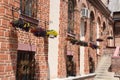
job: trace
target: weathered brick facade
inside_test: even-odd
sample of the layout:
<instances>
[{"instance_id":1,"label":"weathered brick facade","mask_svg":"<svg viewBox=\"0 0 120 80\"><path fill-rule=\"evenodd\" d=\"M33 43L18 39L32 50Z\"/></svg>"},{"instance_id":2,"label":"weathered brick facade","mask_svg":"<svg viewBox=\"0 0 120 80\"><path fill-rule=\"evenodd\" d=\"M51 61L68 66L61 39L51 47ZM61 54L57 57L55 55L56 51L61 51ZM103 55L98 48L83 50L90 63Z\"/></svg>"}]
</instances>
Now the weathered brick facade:
<instances>
[{"instance_id":1,"label":"weathered brick facade","mask_svg":"<svg viewBox=\"0 0 120 80\"><path fill-rule=\"evenodd\" d=\"M120 57L119 56L117 57L112 57L112 60L111 71L116 73L114 74L116 75L120 75L120 69L119 71L120 67L120 63L119 65Z\"/></svg>"},{"instance_id":2,"label":"weathered brick facade","mask_svg":"<svg viewBox=\"0 0 120 80\"><path fill-rule=\"evenodd\" d=\"M110 14L110 13L108 9L106 11L105 5L102 5L103 9L104 8L103 12L100 8L101 6L101 2L98 1L98 5L97 3L91 3L91 1L81 0L83 1L77 0L76 1L76 5L74 13L75 19L74 24L75 22L74 28L74 32L76 35L76 39L78 39L79 41L80 35L80 25L82 20L87 23L85 39L86 42L90 42L89 38L90 36L90 23L91 25L90 21L91 15L90 17L86 19L82 19L81 14L81 9L85 7L86 9L87 7L91 14L92 11L94 15L94 25L92 29L94 29L93 32L93 40L96 44L97 34L97 30L96 32L97 26L98 21L99 23L99 38L103 39L103 42L99 42L100 50L99 48L99 53L97 56L97 50L95 49L90 48L92 47L85 47L84 62L85 62L84 67L85 71L84 69L85 74L88 74L89 72L89 56L91 56L92 57L94 62L95 62L95 67L96 67L98 62L100 58L101 53L102 55L102 50L108 46L113 46L113 40L111 43L108 39L107 41L107 36L111 34L112 36L113 34L113 27L112 29L113 23L111 19ZM59 40L60 38L59 53L59 63L58 61L59 65L58 68L59 69L58 73L59 77L64 77L66 76L66 72L65 67L66 69L65 61L66 61L64 56L68 53L65 54L66 49L65 51L64 48L66 45L71 46L69 42L65 41L65 37L67 37L67 35L65 35L68 24L67 22L68 20L67 15L68 17L68 10L67 12L68 6L68 0L63 0L65 1L61 1L60 6L60 36ZM72 51L74 52L73 57L74 55L74 61L76 64L76 72L77 70L76 74L78 75L82 74L79 72L80 68L81 65L79 64L80 60L80 58L79 56L83 53L80 53L79 49L80 47L76 45L72 45ZM105 31L103 31L103 27L105 23ZM97 6L94 5L97 4ZM99 4L100 2L100 6Z\"/></svg>"},{"instance_id":3,"label":"weathered brick facade","mask_svg":"<svg viewBox=\"0 0 120 80\"><path fill-rule=\"evenodd\" d=\"M0 80L18 80L15 78L16 76L17 52L19 44L23 44L28 46L26 47L33 46L34 44L35 52L35 62L36 66L35 68L36 76L35 74L37 80L47 80L48 78L48 58L47 49L48 40L47 38L37 37L32 34L33 33L23 31L23 30L18 29L14 29L10 23L12 21L13 17L16 19L18 19L20 17L20 13L19 15L18 11L13 10L14 16L12 14L12 6L13 8L14 9L19 8L20 4L19 0L1 0L0 3L1 7L0 5L0 45L1 43L0 48ZM48 25L45 25L45 21L48 22L49 20L49 0L38 0L38 7L37 18L39 21L39 26L43 28L48 28ZM24 49L24 46L23 47Z\"/></svg>"},{"instance_id":4,"label":"weathered brick facade","mask_svg":"<svg viewBox=\"0 0 120 80\"><path fill-rule=\"evenodd\" d=\"M111 69L112 72L115 72L115 76L116 74L119 78L120 73L120 69L119 71L120 65L119 63L120 59L120 55L118 54L120 54L119 50L120 42L120 32L119 34L120 26L120 12L118 11L119 12L115 12L113 13L114 25L114 37L115 39L114 44L116 48L116 49L112 58L112 62ZM116 52L117 51L119 52Z\"/></svg>"},{"instance_id":5,"label":"weathered brick facade","mask_svg":"<svg viewBox=\"0 0 120 80\"><path fill-rule=\"evenodd\" d=\"M59 25L60 29L60 34L59 41L60 39L59 48L59 57L58 57L59 59L58 64L59 62L58 67L58 77L66 77L67 73L66 75L66 65L67 59L66 61L67 53L67 49L70 49L71 46L71 51L73 54L73 59L75 66L74 70L75 68L75 74L77 74L78 76L79 72L79 59L78 55L79 57L79 51L78 53L79 49L78 46L74 45L73 45L68 41L66 40L67 36L68 19L68 3L67 3L68 1L66 0L65 1L61 1L60 4L60 27ZM78 21L80 18L78 11L77 10L74 12L74 16L75 22L73 22L77 24L74 24L74 32L75 34L79 33L79 26L78 28L79 23ZM76 37L77 40L79 37ZM77 7L78 6L74 7L77 8Z\"/></svg>"},{"instance_id":6,"label":"weathered brick facade","mask_svg":"<svg viewBox=\"0 0 120 80\"><path fill-rule=\"evenodd\" d=\"M85 46L83 51L84 53L83 55L84 59L80 58L82 54L80 51L81 46L79 45L74 45L70 43L71 42L66 40L66 39L68 35L67 31L68 23L68 0L60 0L60 6L59 17L60 15L59 22L59 29L58 34L59 32L58 43L59 41L58 49L58 53L54 53L54 50L53 52L54 54L58 54L58 65L57 77L66 77L67 75L66 65L68 52L66 52L70 50L72 52L74 65L74 74L77 75L89 74L90 73L89 68L90 68L89 63L89 57L92 57L94 64L95 69L99 60L103 50L106 46L110 46L113 45L112 42L107 40L107 36L113 33L112 23L109 10L100 2L97 0L95 0L99 2L97 3L93 3L89 0L75 0L74 17L74 29L75 39L80 40L81 40L80 33L82 21L86 23L86 25L84 39L85 42L90 43L90 34L91 36L90 30L92 29L93 32L93 42L96 43L97 36L99 35L99 38L103 38L103 42L99 42L99 44L100 48L98 53L97 54L97 49L92 49L89 44L86 48ZM26 32L20 29L14 29L10 23L13 19L17 19L21 17L18 11L11 9L15 9L20 7L20 3L19 0L1 0L0 3L0 53L0 80L16 80L17 58L17 54L18 50L25 50L26 52L25 46L29 47L31 48L27 50L35 52L35 79L38 80L48 80L50 75L49 73L48 54L49 53L48 48L48 38L44 37L38 37L34 36L31 32ZM41 27L45 29L49 29L49 22L50 0L38 0L38 6L37 19L39 22L38 27ZM81 11L82 8L87 8L90 13L90 16L86 18L82 18ZM80 65L80 60L83 60L84 64ZM81 68L83 68L83 73L79 73ZM97 28L99 28L99 34L97 32ZM91 23L93 24L92 28L91 27ZM14 15L13 17L12 11L13 11ZM102 9L100 8L102 5ZM103 29L105 26L105 30ZM18 47L21 46L22 44L22 47ZM90 21L93 20L92 22Z\"/></svg>"}]
</instances>

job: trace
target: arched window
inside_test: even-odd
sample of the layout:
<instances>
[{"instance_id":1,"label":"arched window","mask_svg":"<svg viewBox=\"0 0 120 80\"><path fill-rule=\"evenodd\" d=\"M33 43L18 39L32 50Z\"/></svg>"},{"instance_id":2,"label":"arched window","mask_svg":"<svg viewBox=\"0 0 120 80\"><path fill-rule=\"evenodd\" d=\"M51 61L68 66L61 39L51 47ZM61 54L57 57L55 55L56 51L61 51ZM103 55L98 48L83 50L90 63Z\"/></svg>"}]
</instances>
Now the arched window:
<instances>
[{"instance_id":1,"label":"arched window","mask_svg":"<svg viewBox=\"0 0 120 80\"><path fill-rule=\"evenodd\" d=\"M100 18L98 17L97 21L96 30L97 38L101 37L100 36L100 27L101 21L100 23Z\"/></svg>"},{"instance_id":2,"label":"arched window","mask_svg":"<svg viewBox=\"0 0 120 80\"><path fill-rule=\"evenodd\" d=\"M86 33L87 24L88 23L82 20L81 22L80 29L80 37L84 37Z\"/></svg>"},{"instance_id":3,"label":"arched window","mask_svg":"<svg viewBox=\"0 0 120 80\"><path fill-rule=\"evenodd\" d=\"M90 41L93 41L93 34L94 28L93 30L94 22L94 13L92 11L90 14Z\"/></svg>"},{"instance_id":4,"label":"arched window","mask_svg":"<svg viewBox=\"0 0 120 80\"><path fill-rule=\"evenodd\" d=\"M106 27L105 21L103 24L103 31L105 31Z\"/></svg>"},{"instance_id":5,"label":"arched window","mask_svg":"<svg viewBox=\"0 0 120 80\"><path fill-rule=\"evenodd\" d=\"M74 6L75 8L74 0L68 0L68 33L73 33L74 31Z\"/></svg>"}]
</instances>

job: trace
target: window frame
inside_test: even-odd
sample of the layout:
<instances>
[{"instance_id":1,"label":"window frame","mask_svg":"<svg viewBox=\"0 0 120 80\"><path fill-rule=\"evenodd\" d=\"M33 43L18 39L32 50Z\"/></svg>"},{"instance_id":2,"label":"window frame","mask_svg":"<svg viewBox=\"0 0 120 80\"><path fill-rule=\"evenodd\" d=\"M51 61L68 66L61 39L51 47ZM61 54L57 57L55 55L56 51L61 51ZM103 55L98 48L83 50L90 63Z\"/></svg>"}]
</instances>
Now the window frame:
<instances>
[{"instance_id":1,"label":"window frame","mask_svg":"<svg viewBox=\"0 0 120 80\"><path fill-rule=\"evenodd\" d=\"M31 23L31 26L38 26L39 20L37 18L38 5L37 2L39 0L36 0L36 4L35 2L36 5L36 8L35 13L36 11L36 16L30 16L25 14L22 10L22 8L23 10L22 5L26 3L23 2L23 0L20 0L20 18L27 22ZM29 1L30 1L31 0L29 0ZM23 7L24 7L24 6L23 5Z\"/></svg>"},{"instance_id":2,"label":"window frame","mask_svg":"<svg viewBox=\"0 0 120 80\"><path fill-rule=\"evenodd\" d=\"M89 40L92 41L94 40L94 35L93 37L94 33L94 29L93 31L95 20L95 19L93 11L91 11L90 16L90 33Z\"/></svg>"},{"instance_id":3,"label":"window frame","mask_svg":"<svg viewBox=\"0 0 120 80\"><path fill-rule=\"evenodd\" d=\"M20 0L20 10L21 14L23 14L30 17L37 18L37 16L38 4L37 5L38 0L31 0L33 1L29 0ZM25 3L25 1L26 1L26 2Z\"/></svg>"},{"instance_id":4,"label":"window frame","mask_svg":"<svg viewBox=\"0 0 120 80\"><path fill-rule=\"evenodd\" d=\"M67 28L68 33L74 33L74 14L75 4L73 0L68 0L68 30Z\"/></svg>"}]
</instances>

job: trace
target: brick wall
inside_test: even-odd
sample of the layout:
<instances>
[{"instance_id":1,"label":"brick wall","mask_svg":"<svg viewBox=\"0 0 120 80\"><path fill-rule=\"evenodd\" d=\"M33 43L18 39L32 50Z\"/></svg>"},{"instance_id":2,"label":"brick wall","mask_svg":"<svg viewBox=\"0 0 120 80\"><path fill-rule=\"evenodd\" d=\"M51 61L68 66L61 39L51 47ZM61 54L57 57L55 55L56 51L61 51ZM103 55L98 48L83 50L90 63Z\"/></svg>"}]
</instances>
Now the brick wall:
<instances>
[{"instance_id":1,"label":"brick wall","mask_svg":"<svg viewBox=\"0 0 120 80\"><path fill-rule=\"evenodd\" d=\"M60 26L59 30L60 28L59 35L59 49L58 62L59 63L58 66L58 77L66 77L66 53L64 49L68 46L66 46L67 43L65 39L66 37L66 31L64 30L67 30L67 5L66 7L67 3L63 1L60 1Z\"/></svg>"},{"instance_id":2,"label":"brick wall","mask_svg":"<svg viewBox=\"0 0 120 80\"><path fill-rule=\"evenodd\" d=\"M48 39L46 38L40 38L36 37L31 33L23 31L19 29L15 30L10 24L10 21L11 23L13 17L12 14L12 5L15 8L21 6L18 4L20 4L19 0L1 0L0 3L0 21L0 80L15 80L16 73L17 51L18 45L19 43L26 44L31 44L36 46L35 56L36 62L36 79L39 80L47 80L48 78L48 60L48 56L47 52L48 46L47 48L48 43ZM45 23L43 22L47 21L48 23L49 19L49 0L38 0L38 16L37 18L42 22L39 22L39 27L48 28L48 25L45 26ZM14 12L14 17L15 19L19 18L19 14L18 12Z\"/></svg>"},{"instance_id":3,"label":"brick wall","mask_svg":"<svg viewBox=\"0 0 120 80\"><path fill-rule=\"evenodd\" d=\"M1 7L0 5L0 79L3 80L15 80L16 70L17 52L17 48L19 43L26 44L31 44L36 46L35 56L36 62L36 79L39 80L47 80L48 78L48 39L39 37L41 38L36 37L31 33L23 31L19 29L15 30L10 24L10 20L11 22L13 17L12 14L12 6L15 8L20 6L19 3L21 3L17 0L1 0L0 3ZM59 28L60 26L59 37L59 45L58 68L58 77L66 77L66 47L68 48L71 46L71 49L73 53L73 59L76 66L75 67L75 71L76 75L77 75L81 74L79 72L80 63L79 65L79 55L80 57L79 50L79 46L75 45L71 45L72 44L64 39L67 37L66 32L68 24L67 25L68 19L68 10L67 12L68 5L67 0L59 0L61 1L60 6L60 23ZM44 25L46 24L44 23L49 21L49 0L38 0L38 13L37 17L39 20L39 26L43 28L48 29L48 24ZM75 22L74 29L75 34L77 34L76 39L79 39L80 29L80 15L80 11L82 4L80 0L78 0L77 4L78 4L75 11ZM88 52L94 59L96 65L97 63L96 52L97 51L90 48L91 47L86 47L85 52L85 73L89 73L89 67ZM97 18L100 17L101 25L99 26L101 27L103 26L102 23L105 21L108 27L109 25L107 21L109 21L95 8L90 4L89 5L85 5L92 11L94 11L95 15L95 21L97 21ZM87 33L85 37L85 41L89 42L89 35L90 26L89 19L87 19ZM101 51L102 53L102 49L106 46L106 35L104 36L103 34L104 42L100 43L101 47L102 45ZM19 16L19 14L18 12L14 12L14 17L16 20ZM95 37L94 41L96 38L96 32L94 32L94 37ZM96 25L95 24L94 29L96 29ZM84 1L85 4L88 4L86 3L88 2ZM79 5L80 3L80 7Z\"/></svg>"},{"instance_id":4,"label":"brick wall","mask_svg":"<svg viewBox=\"0 0 120 80\"><path fill-rule=\"evenodd\" d=\"M114 71L116 75L120 75L120 66L119 61L120 63L120 57L112 57L112 62L111 69L113 73Z\"/></svg>"},{"instance_id":5,"label":"brick wall","mask_svg":"<svg viewBox=\"0 0 120 80\"><path fill-rule=\"evenodd\" d=\"M68 41L66 40L67 36L68 19L68 1L66 0L65 1L61 1L60 4L60 30L59 35L60 33L59 42L59 55L58 59L59 57L58 61L59 65L58 63L58 77L65 77L67 76L66 69L66 61L67 51L68 49L72 51L71 52L73 53L73 60L75 65L74 68L74 72L77 76L79 73L79 59L78 55L79 57L79 51L78 53L79 49L78 46L74 45L73 45ZM76 11L74 12L74 16L75 22L73 23L78 23L74 25L74 33L77 34L76 39L77 39L79 38L77 33L79 33L79 29L78 25L81 23L78 22L79 18L80 17L78 12Z\"/></svg>"},{"instance_id":6,"label":"brick wall","mask_svg":"<svg viewBox=\"0 0 120 80\"><path fill-rule=\"evenodd\" d=\"M120 38L115 38L115 46L119 46L120 44Z\"/></svg>"},{"instance_id":7,"label":"brick wall","mask_svg":"<svg viewBox=\"0 0 120 80\"><path fill-rule=\"evenodd\" d=\"M89 72L89 60L88 56L94 57L93 58L93 59L95 63L95 69L99 60L97 59L100 59L100 56L102 54L104 47L105 49L107 45L110 45L108 44L107 43L107 38L105 38L109 35L104 32L106 32L111 31L112 27L113 24L108 24L109 20L104 16L103 15L99 10L85 0L83 1L76 1L77 3L75 10L75 30L74 30L76 35L78 36L75 38L79 40L80 33L80 29L81 19L82 21L80 13L82 7L85 6L90 10L88 11L93 11L94 15L94 23L93 30L94 28L93 37L94 38L93 41L96 42L97 35L95 34L97 34L96 29L98 18L100 18L99 30L100 30L100 39L101 37L104 41L99 43L100 49L99 48L100 53L99 53L100 55L98 55L96 54L97 50L95 49L90 48L92 47L85 47L85 56L84 54L85 60L84 59L85 63L85 66L84 64L85 70L84 69L85 74L88 74ZM65 50L65 45L71 46L69 42L65 41L65 36L66 38L65 32L67 28L67 18L68 14L67 10L68 5L67 1L69 0L63 0L65 1L61 1L60 6L60 33L59 31L60 35L59 42L60 42L59 45L59 59L58 64L59 62L58 67L58 76L61 77L65 77L66 75L66 63L65 63L66 61L65 56L66 58L66 54L64 48ZM80 65L79 63L80 57L79 59L80 54L79 47L80 46L72 45L72 50L74 53L74 62L75 62L77 66L76 67L77 75L79 75L80 74L79 69L80 68L79 65ZM90 31L90 18L86 19L84 19L87 23L87 25L85 39L86 42L91 42L89 41ZM103 24L105 21L106 29L105 31L103 31L102 27L103 29ZM101 35L102 32L103 35ZM110 28L107 27L109 26Z\"/></svg>"}]
</instances>

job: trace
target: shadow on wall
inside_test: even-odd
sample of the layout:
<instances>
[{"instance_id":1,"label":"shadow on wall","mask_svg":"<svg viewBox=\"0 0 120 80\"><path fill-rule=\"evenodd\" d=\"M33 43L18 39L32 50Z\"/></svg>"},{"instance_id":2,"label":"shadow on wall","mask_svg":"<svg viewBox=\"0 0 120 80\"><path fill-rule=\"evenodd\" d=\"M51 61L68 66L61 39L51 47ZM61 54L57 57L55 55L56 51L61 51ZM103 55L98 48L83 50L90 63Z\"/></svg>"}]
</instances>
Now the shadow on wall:
<instances>
[{"instance_id":1,"label":"shadow on wall","mask_svg":"<svg viewBox=\"0 0 120 80\"><path fill-rule=\"evenodd\" d=\"M48 56L48 38L46 36L44 39L44 50L45 54L44 52L45 56L44 55L45 59L45 64L46 62L45 66L46 66L45 72L47 73L45 77L46 77L46 80L50 80L50 73L49 69ZM45 24L45 26L46 26L46 25Z\"/></svg>"},{"instance_id":2,"label":"shadow on wall","mask_svg":"<svg viewBox=\"0 0 120 80\"><path fill-rule=\"evenodd\" d=\"M13 76L10 76L13 80L16 75L16 68L17 62L16 64L17 60L17 54L18 40L17 31L15 29L11 28L9 32L9 36L8 40L9 40L8 44L9 46L8 47L10 58L9 60L11 61L8 63L12 64L10 65L12 69L10 71L12 70L13 72ZM11 69L9 67L9 65L7 69ZM9 71L8 70L8 72L9 72Z\"/></svg>"},{"instance_id":3,"label":"shadow on wall","mask_svg":"<svg viewBox=\"0 0 120 80\"><path fill-rule=\"evenodd\" d=\"M39 43L40 38L37 43L37 54L35 55L36 57L36 61L35 66L36 64L35 69L35 80L50 80L50 74L49 70L48 57L48 38L44 38L43 40L44 40L43 44L44 44L42 48L41 43ZM44 48L43 51L45 52L41 52L41 49Z\"/></svg>"}]
</instances>

